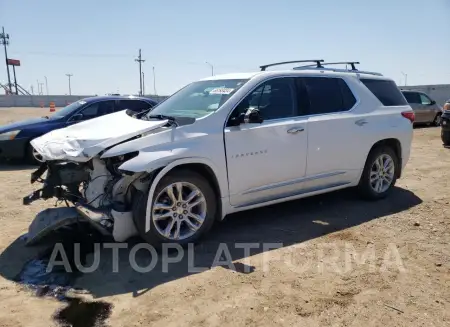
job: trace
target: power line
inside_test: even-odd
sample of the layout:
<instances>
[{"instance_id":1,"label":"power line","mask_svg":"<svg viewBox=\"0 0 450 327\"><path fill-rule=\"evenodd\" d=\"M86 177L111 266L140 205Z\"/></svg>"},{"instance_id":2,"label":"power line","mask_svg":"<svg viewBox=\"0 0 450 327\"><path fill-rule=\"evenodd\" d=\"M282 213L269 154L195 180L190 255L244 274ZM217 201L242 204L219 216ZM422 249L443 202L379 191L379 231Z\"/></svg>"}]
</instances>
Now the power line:
<instances>
[{"instance_id":1,"label":"power line","mask_svg":"<svg viewBox=\"0 0 450 327\"><path fill-rule=\"evenodd\" d=\"M139 70L140 84L140 88L139 95L142 96L143 94L142 74L142 63L146 61L143 59L142 58L141 53L141 49L139 49L139 54L137 59L134 60L139 63Z\"/></svg>"}]
</instances>

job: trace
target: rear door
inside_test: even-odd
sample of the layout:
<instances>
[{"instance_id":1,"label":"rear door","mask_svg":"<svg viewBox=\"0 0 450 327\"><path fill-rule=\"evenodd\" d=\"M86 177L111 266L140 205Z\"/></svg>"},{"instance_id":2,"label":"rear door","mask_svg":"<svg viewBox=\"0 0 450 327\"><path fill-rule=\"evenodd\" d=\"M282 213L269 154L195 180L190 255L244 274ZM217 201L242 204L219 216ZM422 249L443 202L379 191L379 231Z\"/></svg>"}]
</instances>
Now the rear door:
<instances>
[{"instance_id":1,"label":"rear door","mask_svg":"<svg viewBox=\"0 0 450 327\"><path fill-rule=\"evenodd\" d=\"M358 102L344 79L333 77L301 77L297 82L305 86L309 99L308 132L308 142L306 180L304 184L304 191L308 192L340 186L351 183L359 173L360 161L358 154L364 153L363 149L367 147L363 132L369 122L364 115L355 116L352 110Z\"/></svg>"}]
</instances>

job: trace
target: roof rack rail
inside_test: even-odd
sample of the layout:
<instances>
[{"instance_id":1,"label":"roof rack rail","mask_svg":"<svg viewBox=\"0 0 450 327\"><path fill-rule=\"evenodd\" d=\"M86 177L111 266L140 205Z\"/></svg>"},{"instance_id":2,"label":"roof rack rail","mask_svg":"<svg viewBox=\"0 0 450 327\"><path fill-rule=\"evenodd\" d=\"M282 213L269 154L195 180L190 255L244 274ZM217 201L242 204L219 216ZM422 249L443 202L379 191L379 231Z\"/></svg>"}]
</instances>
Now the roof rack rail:
<instances>
[{"instance_id":1,"label":"roof rack rail","mask_svg":"<svg viewBox=\"0 0 450 327\"><path fill-rule=\"evenodd\" d=\"M260 66L261 71L264 71L269 67L278 65L295 63L310 62L315 62L317 66L317 67L321 67L321 63L325 61L322 59L314 59L312 60L302 60L290 61L280 62L264 65Z\"/></svg>"},{"instance_id":2,"label":"roof rack rail","mask_svg":"<svg viewBox=\"0 0 450 327\"><path fill-rule=\"evenodd\" d=\"M296 67L292 68L295 70L316 69L331 71L336 72L353 72L367 74L379 76L384 76L380 73L367 71L361 71L357 69L355 65L361 63L359 62L354 61L350 61L348 62L337 62L317 63L317 65L308 65ZM327 68L323 66L332 65L350 65L351 69Z\"/></svg>"}]
</instances>

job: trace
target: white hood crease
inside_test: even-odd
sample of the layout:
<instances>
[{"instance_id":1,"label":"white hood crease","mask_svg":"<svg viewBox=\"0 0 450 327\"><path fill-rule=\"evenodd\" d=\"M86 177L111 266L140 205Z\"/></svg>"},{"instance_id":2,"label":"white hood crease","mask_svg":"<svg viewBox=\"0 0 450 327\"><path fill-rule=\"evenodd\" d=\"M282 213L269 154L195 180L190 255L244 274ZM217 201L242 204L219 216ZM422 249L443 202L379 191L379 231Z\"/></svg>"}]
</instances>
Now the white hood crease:
<instances>
[{"instance_id":1,"label":"white hood crease","mask_svg":"<svg viewBox=\"0 0 450 327\"><path fill-rule=\"evenodd\" d=\"M44 160L69 160L81 162L86 162L105 149L130 138L150 131L161 127L167 124L168 120L154 121L146 121L130 117L124 110L119 112L92 119L64 128L52 131L31 141L31 145L42 155Z\"/></svg>"}]
</instances>

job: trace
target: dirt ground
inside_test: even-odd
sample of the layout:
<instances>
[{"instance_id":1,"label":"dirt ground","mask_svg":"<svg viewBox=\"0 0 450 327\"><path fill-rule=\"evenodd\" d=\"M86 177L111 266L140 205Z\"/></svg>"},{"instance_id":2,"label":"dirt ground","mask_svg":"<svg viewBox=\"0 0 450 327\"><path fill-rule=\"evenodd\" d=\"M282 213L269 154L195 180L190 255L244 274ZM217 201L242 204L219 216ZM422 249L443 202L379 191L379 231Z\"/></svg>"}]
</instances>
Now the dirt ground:
<instances>
[{"instance_id":1,"label":"dirt ground","mask_svg":"<svg viewBox=\"0 0 450 327\"><path fill-rule=\"evenodd\" d=\"M77 280L76 286L89 291L84 296L91 301L104 301L113 304L112 312L106 322L108 326L352 326L450 326L450 150L442 146L438 128L415 128L411 159L390 198L374 203L360 200L349 190L231 215L222 223L217 224L209 236L195 250L195 267L210 267L222 242L228 247L236 270L226 265L212 267L202 272L189 272L187 259L169 265L167 274L163 270L159 260L152 272L140 273L132 270L128 260L129 250L120 250L119 273L112 272L112 249L102 249L99 269L92 273L86 273ZM25 165L0 165L0 326L52 326L57 324L51 316L65 304L50 298L39 298L12 281L25 262L36 255L36 248L24 246L20 236L27 232L30 222L40 210L54 205L53 201L40 201L28 206L21 205L21 199L36 187L29 184L31 168ZM48 115L48 109L15 108L0 110L0 124L33 116ZM235 246L235 242L255 244L249 255ZM150 252L141 251L138 258L149 261ZM277 249L266 249L268 243L278 243Z\"/></svg>"}]
</instances>

